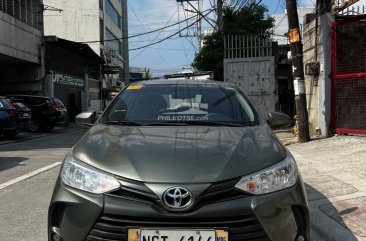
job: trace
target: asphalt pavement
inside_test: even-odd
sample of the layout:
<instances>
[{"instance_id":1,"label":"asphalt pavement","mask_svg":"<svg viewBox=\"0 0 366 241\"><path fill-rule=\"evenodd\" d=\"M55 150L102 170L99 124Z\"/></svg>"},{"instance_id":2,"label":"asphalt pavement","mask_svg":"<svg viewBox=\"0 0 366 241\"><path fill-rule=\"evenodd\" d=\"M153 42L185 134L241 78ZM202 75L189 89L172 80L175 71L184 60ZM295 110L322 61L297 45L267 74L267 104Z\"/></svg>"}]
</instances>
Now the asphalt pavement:
<instances>
[{"instance_id":1,"label":"asphalt pavement","mask_svg":"<svg viewBox=\"0 0 366 241\"><path fill-rule=\"evenodd\" d=\"M73 126L66 128L55 128L55 130L49 133L23 133L13 140L0 140L0 230L0 241L23 241L21 240L43 241L47 241L47 212L53 189L58 173L60 165L64 157L70 149L80 138L86 130Z\"/></svg>"}]
</instances>

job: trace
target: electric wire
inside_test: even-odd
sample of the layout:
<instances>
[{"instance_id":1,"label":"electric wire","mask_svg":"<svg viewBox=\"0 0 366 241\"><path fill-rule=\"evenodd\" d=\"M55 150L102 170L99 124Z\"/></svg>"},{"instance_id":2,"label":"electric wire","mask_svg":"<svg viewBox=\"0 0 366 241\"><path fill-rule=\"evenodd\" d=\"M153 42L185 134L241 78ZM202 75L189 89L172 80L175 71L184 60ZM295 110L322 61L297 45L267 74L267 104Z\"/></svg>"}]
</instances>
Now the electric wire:
<instances>
[{"instance_id":1,"label":"electric wire","mask_svg":"<svg viewBox=\"0 0 366 241\"><path fill-rule=\"evenodd\" d=\"M187 30L188 36L185 36L186 40L192 45L196 52L198 52L198 48L197 48L195 44L194 46L194 41L191 33L189 27ZM185 13L183 2L182 3L183 10L184 16L188 27L188 12L186 16L186 11Z\"/></svg>"},{"instance_id":2,"label":"electric wire","mask_svg":"<svg viewBox=\"0 0 366 241\"><path fill-rule=\"evenodd\" d=\"M167 26L156 29L149 31L141 33L128 36L120 38L116 38L105 40L99 40L89 41L77 42L80 43L86 43L84 44L91 43L97 43L106 42L110 41L121 40L138 37L144 35L160 31L176 25L178 25L192 19L197 17L199 15L194 15L196 16L193 16L188 19L168 25ZM205 12L209 11L207 10L203 11Z\"/></svg>"},{"instance_id":3,"label":"electric wire","mask_svg":"<svg viewBox=\"0 0 366 241\"><path fill-rule=\"evenodd\" d=\"M182 31L196 24L202 17L198 17L200 18L196 21L192 23L186 27L182 29L182 30L170 35L165 38L164 38L159 41L145 45L146 46L142 46L138 48L134 48L129 50L130 51L138 50L144 48L154 45L155 45L164 41L178 34ZM207 14L208 15L212 10Z\"/></svg>"},{"instance_id":4,"label":"electric wire","mask_svg":"<svg viewBox=\"0 0 366 241\"><path fill-rule=\"evenodd\" d=\"M173 18L179 9L177 8L169 19L165 26L169 25L170 22ZM130 60L133 61L135 59L147 49L145 48L143 49ZM150 44L154 42L159 37L163 31L162 29L155 37L153 40L151 40ZM163 56L162 56L160 52L159 53L159 54L162 58L165 63L166 61ZM142 25L143 29L145 28Z\"/></svg>"},{"instance_id":5,"label":"electric wire","mask_svg":"<svg viewBox=\"0 0 366 241\"><path fill-rule=\"evenodd\" d=\"M139 24L143 24L142 23L136 13L134 9L130 3L128 2L129 5L134 15L139 23ZM160 52L161 51L157 51L157 53L164 62L169 66L171 65L168 62ZM131 59L130 60L131 62L138 57L141 53L145 51L145 49L144 49L138 53ZM178 10L176 10L169 19L166 25L167 26L175 15L177 11ZM143 26L141 26L144 31L146 31L145 27ZM150 44L152 44L155 40L151 40ZM160 31L159 35L154 38L155 39L162 33ZM162 30L165 29L164 27ZM137 47L136 49L138 49Z\"/></svg>"},{"instance_id":6,"label":"electric wire","mask_svg":"<svg viewBox=\"0 0 366 241\"><path fill-rule=\"evenodd\" d=\"M275 13L276 13L279 8L281 1L282 0L277 0L277 4L276 8L270 15L274 14Z\"/></svg>"},{"instance_id":7,"label":"electric wire","mask_svg":"<svg viewBox=\"0 0 366 241\"><path fill-rule=\"evenodd\" d=\"M182 39L183 38L180 38L180 42L185 51L184 50L185 58L185 63L188 63L189 59L188 61L188 57L189 51L187 52L185 45ZM178 21L180 21L180 11L178 11ZM179 10L179 4L177 1L177 7ZM180 26L179 27L180 29Z\"/></svg>"}]
</instances>

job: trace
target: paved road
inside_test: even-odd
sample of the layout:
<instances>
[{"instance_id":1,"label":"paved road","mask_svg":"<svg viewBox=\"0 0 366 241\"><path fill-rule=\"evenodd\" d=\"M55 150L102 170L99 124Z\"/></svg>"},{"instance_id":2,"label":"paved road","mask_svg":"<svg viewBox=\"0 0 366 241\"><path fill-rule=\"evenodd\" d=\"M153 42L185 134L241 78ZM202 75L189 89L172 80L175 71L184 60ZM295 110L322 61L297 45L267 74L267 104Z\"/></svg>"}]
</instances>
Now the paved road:
<instances>
[{"instance_id":1,"label":"paved road","mask_svg":"<svg viewBox=\"0 0 366 241\"><path fill-rule=\"evenodd\" d=\"M12 141L2 140L0 143L0 229L0 241L24 241L28 240L37 241L47 241L47 211L52 191L59 169L59 165L65 155L83 134L86 130L73 127L68 128L57 128L50 134L37 134L37 136L30 136L28 133L9 144Z\"/></svg>"}]
</instances>

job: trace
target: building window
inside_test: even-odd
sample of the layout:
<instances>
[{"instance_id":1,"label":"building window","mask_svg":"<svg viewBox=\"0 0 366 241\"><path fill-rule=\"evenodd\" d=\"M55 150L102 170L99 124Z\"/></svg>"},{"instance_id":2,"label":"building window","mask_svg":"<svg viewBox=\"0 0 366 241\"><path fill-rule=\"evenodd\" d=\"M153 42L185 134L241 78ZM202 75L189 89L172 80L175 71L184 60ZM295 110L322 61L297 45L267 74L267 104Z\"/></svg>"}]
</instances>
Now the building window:
<instances>
[{"instance_id":1,"label":"building window","mask_svg":"<svg viewBox=\"0 0 366 241\"><path fill-rule=\"evenodd\" d=\"M4 12L25 23L39 29L41 28L41 23L38 22L39 13L41 9L40 5L39 0L0 0L0 11Z\"/></svg>"},{"instance_id":2,"label":"building window","mask_svg":"<svg viewBox=\"0 0 366 241\"><path fill-rule=\"evenodd\" d=\"M20 16L21 14L20 15L21 11L20 6L20 1L18 0L14 0L14 17L17 19L21 20Z\"/></svg>"},{"instance_id":3,"label":"building window","mask_svg":"<svg viewBox=\"0 0 366 241\"><path fill-rule=\"evenodd\" d=\"M106 38L105 40L106 46L113 50L114 50L120 54L121 56L122 54L122 45L120 40L118 40L116 36L111 33L107 28L106 31ZM107 41L109 40L114 40L112 41Z\"/></svg>"},{"instance_id":4,"label":"building window","mask_svg":"<svg viewBox=\"0 0 366 241\"><path fill-rule=\"evenodd\" d=\"M12 0L11 1L9 0L4 1L6 2L6 13L12 16L14 16L14 1Z\"/></svg>"},{"instance_id":5,"label":"building window","mask_svg":"<svg viewBox=\"0 0 366 241\"><path fill-rule=\"evenodd\" d=\"M121 17L111 3L110 0L105 0L105 11L107 14L112 20L116 25L117 26L121 29Z\"/></svg>"}]
</instances>

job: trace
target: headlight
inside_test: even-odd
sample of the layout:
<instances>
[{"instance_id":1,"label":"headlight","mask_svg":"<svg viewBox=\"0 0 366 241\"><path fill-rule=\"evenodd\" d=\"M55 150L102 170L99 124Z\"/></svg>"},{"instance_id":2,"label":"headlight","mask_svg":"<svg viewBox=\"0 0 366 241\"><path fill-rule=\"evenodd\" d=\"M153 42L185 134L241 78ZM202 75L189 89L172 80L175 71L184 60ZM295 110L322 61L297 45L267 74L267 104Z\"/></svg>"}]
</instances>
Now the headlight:
<instances>
[{"instance_id":1,"label":"headlight","mask_svg":"<svg viewBox=\"0 0 366 241\"><path fill-rule=\"evenodd\" d=\"M88 192L96 194L100 194L115 190L119 188L120 184L115 178L100 171L79 161L78 161L69 154L65 158L62 168L61 173L61 178L63 183L74 188L82 190Z\"/></svg>"},{"instance_id":2,"label":"headlight","mask_svg":"<svg viewBox=\"0 0 366 241\"><path fill-rule=\"evenodd\" d=\"M296 164L290 153L286 159L270 167L249 175L245 176L237 183L235 187L246 192L259 195L273 192L281 190L292 186L296 184L298 177L298 173Z\"/></svg>"}]
</instances>

